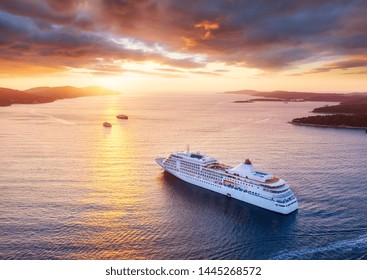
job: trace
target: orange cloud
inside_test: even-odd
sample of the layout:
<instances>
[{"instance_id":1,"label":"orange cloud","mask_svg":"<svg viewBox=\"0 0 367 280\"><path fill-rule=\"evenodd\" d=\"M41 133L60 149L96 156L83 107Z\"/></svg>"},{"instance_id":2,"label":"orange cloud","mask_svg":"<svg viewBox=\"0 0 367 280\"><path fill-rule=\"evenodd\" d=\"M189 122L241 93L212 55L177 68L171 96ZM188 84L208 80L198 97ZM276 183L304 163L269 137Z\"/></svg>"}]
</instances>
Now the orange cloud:
<instances>
[{"instance_id":1,"label":"orange cloud","mask_svg":"<svg viewBox=\"0 0 367 280\"><path fill-rule=\"evenodd\" d=\"M185 37L181 37L181 38L184 42L184 47L181 49L188 50L190 48L191 48L197 45L197 43L192 39Z\"/></svg>"},{"instance_id":2,"label":"orange cloud","mask_svg":"<svg viewBox=\"0 0 367 280\"><path fill-rule=\"evenodd\" d=\"M32 77L45 75L49 75L53 73L58 73L67 71L67 67L61 65L50 63L52 64L36 64L32 62L22 61L14 61L4 60L0 58L0 78L8 77L23 76L30 76Z\"/></svg>"},{"instance_id":3,"label":"orange cloud","mask_svg":"<svg viewBox=\"0 0 367 280\"><path fill-rule=\"evenodd\" d=\"M215 22L211 22L207 20L205 20L199 23L194 25L196 27L194 28L199 28L204 30L206 31L204 35L201 38L205 40L211 38L212 36L212 30L214 30L219 29L220 25L219 24Z\"/></svg>"}]
</instances>

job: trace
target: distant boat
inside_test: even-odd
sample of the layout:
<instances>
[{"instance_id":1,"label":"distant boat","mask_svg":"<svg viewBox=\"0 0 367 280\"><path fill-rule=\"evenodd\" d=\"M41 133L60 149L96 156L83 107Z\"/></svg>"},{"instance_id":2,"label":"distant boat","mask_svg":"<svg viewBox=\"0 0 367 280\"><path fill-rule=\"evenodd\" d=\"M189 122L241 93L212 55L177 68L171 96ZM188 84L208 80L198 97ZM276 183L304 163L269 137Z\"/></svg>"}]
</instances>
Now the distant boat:
<instances>
[{"instance_id":1,"label":"distant boat","mask_svg":"<svg viewBox=\"0 0 367 280\"><path fill-rule=\"evenodd\" d=\"M116 116L118 119L128 119L128 116L123 114L120 114Z\"/></svg>"},{"instance_id":2,"label":"distant boat","mask_svg":"<svg viewBox=\"0 0 367 280\"><path fill-rule=\"evenodd\" d=\"M108 122L104 122L103 125L105 127L112 127L112 124Z\"/></svg>"}]
</instances>

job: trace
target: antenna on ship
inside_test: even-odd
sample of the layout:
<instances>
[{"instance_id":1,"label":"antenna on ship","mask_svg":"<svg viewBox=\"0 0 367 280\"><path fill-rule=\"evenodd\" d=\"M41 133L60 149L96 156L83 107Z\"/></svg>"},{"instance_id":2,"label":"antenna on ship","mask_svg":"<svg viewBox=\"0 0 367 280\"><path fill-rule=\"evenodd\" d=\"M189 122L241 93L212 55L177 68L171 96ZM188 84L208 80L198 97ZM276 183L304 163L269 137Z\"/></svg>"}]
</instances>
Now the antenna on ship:
<instances>
[{"instance_id":1,"label":"antenna on ship","mask_svg":"<svg viewBox=\"0 0 367 280\"><path fill-rule=\"evenodd\" d=\"M190 147L187 143L186 148L186 149L189 154L190 150Z\"/></svg>"}]
</instances>

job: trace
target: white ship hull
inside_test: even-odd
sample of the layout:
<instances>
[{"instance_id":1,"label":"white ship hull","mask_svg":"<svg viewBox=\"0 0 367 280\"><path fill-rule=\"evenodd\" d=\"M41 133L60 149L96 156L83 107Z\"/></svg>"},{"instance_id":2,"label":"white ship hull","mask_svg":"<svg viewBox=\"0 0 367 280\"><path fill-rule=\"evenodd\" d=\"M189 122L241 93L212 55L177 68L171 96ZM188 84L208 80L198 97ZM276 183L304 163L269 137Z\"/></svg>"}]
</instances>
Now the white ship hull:
<instances>
[{"instance_id":1,"label":"white ship hull","mask_svg":"<svg viewBox=\"0 0 367 280\"><path fill-rule=\"evenodd\" d=\"M197 186L204 188L208 190L213 191L244 202L266 209L275 212L283 214L288 214L298 209L298 201L296 201L291 205L286 207L272 200L268 199L245 192L238 191L232 188L228 188L222 184L217 184L212 182L208 182L199 178L182 173L165 167L163 162L164 160L163 158L159 158L155 160L165 171L184 181Z\"/></svg>"}]
</instances>

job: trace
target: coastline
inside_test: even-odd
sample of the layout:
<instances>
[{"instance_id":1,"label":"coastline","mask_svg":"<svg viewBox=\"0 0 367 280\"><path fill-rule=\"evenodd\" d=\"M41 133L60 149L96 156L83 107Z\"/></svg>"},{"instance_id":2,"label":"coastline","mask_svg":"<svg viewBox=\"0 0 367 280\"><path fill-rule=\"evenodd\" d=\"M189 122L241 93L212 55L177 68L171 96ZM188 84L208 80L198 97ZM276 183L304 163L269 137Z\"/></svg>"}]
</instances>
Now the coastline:
<instances>
[{"instance_id":1,"label":"coastline","mask_svg":"<svg viewBox=\"0 0 367 280\"><path fill-rule=\"evenodd\" d=\"M26 90L16 90L8 88L0 88L0 107L6 107L10 106L14 104L36 104L49 103L53 102L57 100L73 98L93 96L113 95L120 94L120 92L113 90L97 86L92 86L80 88L76 87L68 86L64 86L62 87L38 87Z\"/></svg>"},{"instance_id":2,"label":"coastline","mask_svg":"<svg viewBox=\"0 0 367 280\"><path fill-rule=\"evenodd\" d=\"M52 103L59 100L63 100L61 98L60 99L56 99L48 101L40 101L36 100L32 102L23 102L5 103L0 103L0 107L9 107L13 105L34 105L41 104ZM79 97L71 97L73 98L68 98L70 99L77 98ZM87 96L82 96L85 97L89 97ZM82 97L81 95L80 97Z\"/></svg>"},{"instance_id":3,"label":"coastline","mask_svg":"<svg viewBox=\"0 0 367 280\"><path fill-rule=\"evenodd\" d=\"M305 102L304 100L296 99L290 99L272 98L254 98L256 99L242 100L237 100L232 102L235 103L247 103L264 102L299 102Z\"/></svg>"},{"instance_id":4,"label":"coastline","mask_svg":"<svg viewBox=\"0 0 367 280\"><path fill-rule=\"evenodd\" d=\"M363 130L367 130L367 127L362 127L344 126L340 126L326 125L314 124L310 124L294 122L290 121L289 124L301 126L306 126L319 127L330 128L347 129L354 129Z\"/></svg>"}]
</instances>

